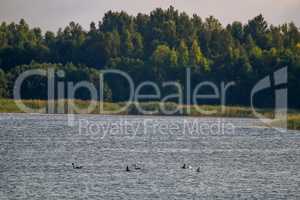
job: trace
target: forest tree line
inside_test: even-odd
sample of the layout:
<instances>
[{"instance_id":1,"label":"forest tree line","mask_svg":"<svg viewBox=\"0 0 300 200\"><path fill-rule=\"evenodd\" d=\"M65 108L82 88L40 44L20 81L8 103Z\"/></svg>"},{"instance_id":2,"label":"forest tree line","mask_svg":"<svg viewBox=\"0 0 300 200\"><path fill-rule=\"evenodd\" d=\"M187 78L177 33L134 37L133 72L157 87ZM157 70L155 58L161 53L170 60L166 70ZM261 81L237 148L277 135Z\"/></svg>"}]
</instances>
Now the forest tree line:
<instances>
[{"instance_id":1,"label":"forest tree line","mask_svg":"<svg viewBox=\"0 0 300 200\"><path fill-rule=\"evenodd\" d=\"M230 92L226 99L228 104L237 105L249 105L249 95L252 88L258 80L283 67L288 66L289 107L300 108L300 102L298 98L300 94L300 37L299 28L292 22L276 26L268 24L262 15L258 15L246 23L236 22L223 26L220 21L212 16L203 19L197 15L190 16L184 12L180 12L172 7L165 10L159 8L148 14L139 14L133 17L125 12L107 12L101 21L97 23L91 22L89 30L84 30L80 24L73 22L55 33L50 31L43 32L40 28L31 28L23 19L18 23L1 23L0 28L0 97L12 98L13 83L19 74L28 69L53 67L67 71L67 80L79 81L88 80L96 83L96 77L101 69L120 69L130 74L136 84L146 81L153 81L160 84L166 81L175 81L183 85L185 84L185 72L188 67L192 70L192 87L202 81L211 81L215 83L235 81L236 85ZM111 77L107 82L105 93L107 100L118 101L126 100L128 92L128 85L118 78ZM43 89L47 83L42 78L34 77L26 83L23 89L23 98L40 99L46 98L47 93ZM269 93L257 99L257 105L268 107L272 102L273 96ZM90 95L85 91L81 91L77 98L88 99ZM212 101L202 102L203 103L219 104L220 102ZM169 88L164 94L172 92ZM151 93L150 89L143 92Z\"/></svg>"}]
</instances>

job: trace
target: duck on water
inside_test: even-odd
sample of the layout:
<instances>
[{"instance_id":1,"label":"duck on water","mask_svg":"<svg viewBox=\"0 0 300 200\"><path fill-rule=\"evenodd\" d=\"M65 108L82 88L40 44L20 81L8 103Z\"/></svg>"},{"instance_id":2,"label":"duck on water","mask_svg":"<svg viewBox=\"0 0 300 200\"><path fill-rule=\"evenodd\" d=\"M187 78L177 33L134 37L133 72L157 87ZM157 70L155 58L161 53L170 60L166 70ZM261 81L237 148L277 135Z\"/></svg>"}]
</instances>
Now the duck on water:
<instances>
[{"instance_id":1,"label":"duck on water","mask_svg":"<svg viewBox=\"0 0 300 200\"><path fill-rule=\"evenodd\" d=\"M184 162L184 165L180 168L185 169L192 169L194 168L190 166L185 164ZM201 172L201 168L199 166L196 171L196 172L200 173L198 172Z\"/></svg>"},{"instance_id":2,"label":"duck on water","mask_svg":"<svg viewBox=\"0 0 300 200\"><path fill-rule=\"evenodd\" d=\"M188 165L187 166L184 162L184 165L180 168L185 169L192 169L192 167Z\"/></svg>"},{"instance_id":3,"label":"duck on water","mask_svg":"<svg viewBox=\"0 0 300 200\"><path fill-rule=\"evenodd\" d=\"M134 170L141 170L143 169L136 164L133 164L132 167ZM128 172L133 171L129 168L128 164L126 167L126 172Z\"/></svg>"},{"instance_id":4,"label":"duck on water","mask_svg":"<svg viewBox=\"0 0 300 200\"><path fill-rule=\"evenodd\" d=\"M80 166L76 166L73 162L72 165L73 169L82 169L84 167Z\"/></svg>"}]
</instances>

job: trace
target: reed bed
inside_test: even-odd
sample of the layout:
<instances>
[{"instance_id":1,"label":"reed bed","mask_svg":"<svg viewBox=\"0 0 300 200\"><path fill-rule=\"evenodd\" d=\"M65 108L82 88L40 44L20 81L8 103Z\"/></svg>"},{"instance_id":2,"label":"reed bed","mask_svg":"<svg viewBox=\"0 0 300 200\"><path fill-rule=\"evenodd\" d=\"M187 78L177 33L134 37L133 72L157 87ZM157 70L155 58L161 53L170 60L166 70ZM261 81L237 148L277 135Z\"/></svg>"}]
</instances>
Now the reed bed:
<instances>
[{"instance_id":1,"label":"reed bed","mask_svg":"<svg viewBox=\"0 0 300 200\"><path fill-rule=\"evenodd\" d=\"M71 110L73 114L107 114L130 115L165 115L180 116L203 117L228 117L251 118L256 118L251 108L236 106L226 106L224 107L216 105L202 105L198 106L192 105L191 106L185 105L179 105L175 103L168 102L163 104L159 102L145 102L137 104L132 102L125 110L120 111L125 105L125 103L95 102L92 103L95 105L90 112L87 108L91 105L91 101L77 100L57 100L52 103L54 103L54 113L63 114L68 114ZM17 103L21 103L21 100L5 99L0 99L0 113L23 113L24 111L17 106ZM32 109L32 112L41 113L50 113L47 107L48 103L46 100L22 100L23 104ZM288 114L288 120L287 124L289 129L300 130L300 112L296 110L290 110ZM265 117L272 118L275 114L269 109L260 109L256 110ZM73 109L75 105L77 109Z\"/></svg>"}]
</instances>

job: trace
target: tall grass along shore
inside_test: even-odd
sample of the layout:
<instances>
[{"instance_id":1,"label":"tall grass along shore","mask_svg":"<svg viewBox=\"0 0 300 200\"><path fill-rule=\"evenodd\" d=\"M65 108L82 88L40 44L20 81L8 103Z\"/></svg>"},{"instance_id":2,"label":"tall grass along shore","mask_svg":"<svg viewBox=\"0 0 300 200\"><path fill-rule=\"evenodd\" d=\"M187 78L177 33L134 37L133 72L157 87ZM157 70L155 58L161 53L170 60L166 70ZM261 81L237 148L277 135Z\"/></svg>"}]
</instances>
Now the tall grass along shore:
<instances>
[{"instance_id":1,"label":"tall grass along shore","mask_svg":"<svg viewBox=\"0 0 300 200\"><path fill-rule=\"evenodd\" d=\"M77 100L73 100L74 106L75 104L77 108L81 108L79 113L76 109L73 113L76 114L107 114L130 115L166 115L179 116L202 117L232 117L251 118L255 118L252 109L247 107L233 106L225 106L223 109L222 106L216 105L199 105L197 110L196 106L183 105L179 105L175 103L166 103L162 106L165 108L164 113L161 109L161 103L157 102L149 102L139 103L139 107L145 112L141 112L135 104L132 104L126 108L128 109L122 110L126 103L95 102L96 107L91 112L87 112L87 109L90 104L90 101ZM6 99L0 99L0 113L25 113L15 104L20 100ZM45 100L22 100L22 103L28 107L34 109L33 111L39 113L48 113L47 108L48 102ZM300 130L300 112L291 109L288 113L288 129ZM70 104L68 100L58 100L54 101L55 113L60 114L69 114L69 108L68 110ZM271 109L259 109L258 112L264 116L269 118L275 116ZM204 114L198 110L200 109L203 111L215 111L212 113ZM171 112L178 108L184 112ZM37 109L45 108L47 109L43 111Z\"/></svg>"}]
</instances>

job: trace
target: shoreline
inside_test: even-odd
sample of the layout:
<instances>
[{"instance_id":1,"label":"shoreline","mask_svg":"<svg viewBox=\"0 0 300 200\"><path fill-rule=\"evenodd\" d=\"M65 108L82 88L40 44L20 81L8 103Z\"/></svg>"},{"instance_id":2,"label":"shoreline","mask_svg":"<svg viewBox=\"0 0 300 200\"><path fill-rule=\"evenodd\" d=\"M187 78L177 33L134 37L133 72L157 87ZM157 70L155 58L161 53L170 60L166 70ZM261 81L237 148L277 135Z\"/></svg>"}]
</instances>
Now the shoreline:
<instances>
[{"instance_id":1,"label":"shoreline","mask_svg":"<svg viewBox=\"0 0 300 200\"><path fill-rule=\"evenodd\" d=\"M183 111L183 113L166 114L159 111L156 113L140 113L134 104L132 104L125 110L121 112L117 113L112 113L121 108L124 103L96 102L98 107L101 103L105 111L106 110L110 109L111 113L106 113L98 112L101 110L95 108L92 112L88 113L81 113L75 112L74 115L80 114L85 115L91 115L114 116L128 116L171 117L177 117L200 118L204 117L207 118L237 118L254 119L258 119L253 113L251 108L247 107L235 106L225 106L224 112L220 109L223 108L219 105L200 105L199 107L204 110L212 111L213 110L218 112L208 115L198 112L193 105L179 105L175 103L168 103L162 104L171 110L180 107ZM14 99L0 99L0 113L3 114L27 114L18 108L16 104ZM289 110L288 115L288 119L287 124L289 130L300 130L300 111L294 110ZM36 109L38 109L46 107L48 103L46 100L22 100L26 106ZM71 114L67 112L68 102L67 100L57 100L53 102L57 106L63 102L64 112L60 113L56 112L52 113L38 112L33 112L28 114L53 114L64 115ZM159 109L161 104L160 102L146 102L140 103L140 107L147 111L150 111L155 109ZM274 114L271 109L257 109L261 114L267 118L272 118ZM79 107L83 109L86 108L90 101L74 100L74 103ZM189 108L190 113L184 112Z\"/></svg>"}]
</instances>

